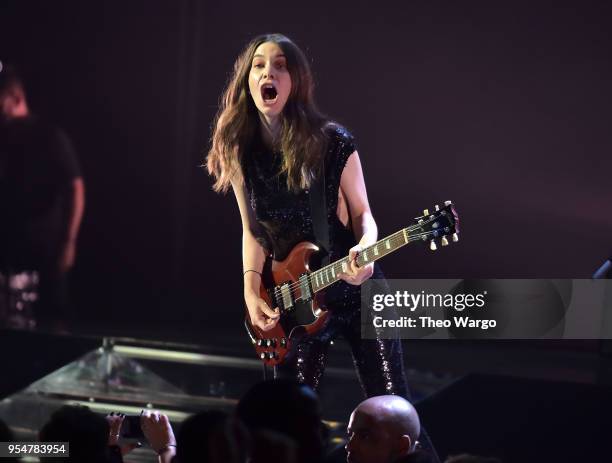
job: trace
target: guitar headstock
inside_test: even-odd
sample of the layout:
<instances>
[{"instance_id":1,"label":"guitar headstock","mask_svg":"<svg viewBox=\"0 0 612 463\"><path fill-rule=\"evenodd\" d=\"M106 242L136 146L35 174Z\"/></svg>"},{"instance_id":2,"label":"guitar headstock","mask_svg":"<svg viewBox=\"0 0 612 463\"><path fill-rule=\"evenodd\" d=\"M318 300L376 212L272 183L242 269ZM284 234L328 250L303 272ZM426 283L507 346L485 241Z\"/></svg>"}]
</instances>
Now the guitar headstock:
<instances>
[{"instance_id":1,"label":"guitar headstock","mask_svg":"<svg viewBox=\"0 0 612 463\"><path fill-rule=\"evenodd\" d=\"M450 240L456 243L459 239L459 217L451 201L445 201L443 208L438 205L436 205L433 211L425 209L423 215L416 218L417 223L408 228L408 232L411 240L415 240L429 241L431 250L434 251L438 248L437 242L442 246L448 245Z\"/></svg>"}]
</instances>

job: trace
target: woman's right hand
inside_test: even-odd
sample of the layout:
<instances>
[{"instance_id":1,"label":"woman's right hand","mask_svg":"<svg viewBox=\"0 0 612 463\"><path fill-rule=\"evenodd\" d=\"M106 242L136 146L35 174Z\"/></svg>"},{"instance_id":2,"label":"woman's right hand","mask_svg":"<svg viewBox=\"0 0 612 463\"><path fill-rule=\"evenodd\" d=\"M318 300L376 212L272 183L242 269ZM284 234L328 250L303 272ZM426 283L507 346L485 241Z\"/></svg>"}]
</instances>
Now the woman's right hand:
<instances>
[{"instance_id":1,"label":"woman's right hand","mask_svg":"<svg viewBox=\"0 0 612 463\"><path fill-rule=\"evenodd\" d=\"M268 305L265 300L258 295L253 294L245 296L245 301L249 315L251 324L259 328L264 331L268 331L275 327L280 318L280 313L278 309L272 310Z\"/></svg>"}]
</instances>

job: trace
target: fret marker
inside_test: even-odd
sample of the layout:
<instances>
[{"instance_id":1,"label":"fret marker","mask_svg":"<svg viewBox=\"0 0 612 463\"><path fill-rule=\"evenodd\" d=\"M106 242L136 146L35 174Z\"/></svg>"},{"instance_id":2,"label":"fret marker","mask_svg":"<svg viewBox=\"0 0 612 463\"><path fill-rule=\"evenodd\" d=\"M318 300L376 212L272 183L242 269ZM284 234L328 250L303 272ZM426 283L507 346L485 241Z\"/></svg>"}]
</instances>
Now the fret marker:
<instances>
[{"instance_id":1,"label":"fret marker","mask_svg":"<svg viewBox=\"0 0 612 463\"><path fill-rule=\"evenodd\" d=\"M409 241L409 240L406 229L403 229L404 238L407 244Z\"/></svg>"},{"instance_id":2,"label":"fret marker","mask_svg":"<svg viewBox=\"0 0 612 463\"><path fill-rule=\"evenodd\" d=\"M387 241L386 239L385 244L386 249L391 249L390 241L388 239Z\"/></svg>"},{"instance_id":3,"label":"fret marker","mask_svg":"<svg viewBox=\"0 0 612 463\"><path fill-rule=\"evenodd\" d=\"M373 252L374 250L374 255L377 256L379 255L378 245L376 245L375 247L374 245Z\"/></svg>"},{"instance_id":4,"label":"fret marker","mask_svg":"<svg viewBox=\"0 0 612 463\"><path fill-rule=\"evenodd\" d=\"M362 254L364 261L367 262L368 260L367 251L364 251Z\"/></svg>"},{"instance_id":5,"label":"fret marker","mask_svg":"<svg viewBox=\"0 0 612 463\"><path fill-rule=\"evenodd\" d=\"M342 262L342 271L343 273L346 272L347 268L347 266L346 262Z\"/></svg>"},{"instance_id":6,"label":"fret marker","mask_svg":"<svg viewBox=\"0 0 612 463\"><path fill-rule=\"evenodd\" d=\"M335 268L333 267L331 268L332 276L335 280L336 277L335 272Z\"/></svg>"}]
</instances>

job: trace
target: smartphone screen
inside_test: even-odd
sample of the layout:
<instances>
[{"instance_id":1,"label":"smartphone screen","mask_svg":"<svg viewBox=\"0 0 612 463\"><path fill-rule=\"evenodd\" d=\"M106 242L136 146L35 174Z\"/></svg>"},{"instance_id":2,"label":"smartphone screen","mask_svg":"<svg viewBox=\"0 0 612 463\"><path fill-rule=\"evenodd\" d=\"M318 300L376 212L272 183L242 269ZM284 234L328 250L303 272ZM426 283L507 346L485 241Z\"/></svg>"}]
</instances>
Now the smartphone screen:
<instances>
[{"instance_id":1,"label":"smartphone screen","mask_svg":"<svg viewBox=\"0 0 612 463\"><path fill-rule=\"evenodd\" d=\"M121 436L125 438L130 438L139 439L144 437L141 427L140 422L140 416L127 415L124 419L122 424L121 431Z\"/></svg>"}]
</instances>

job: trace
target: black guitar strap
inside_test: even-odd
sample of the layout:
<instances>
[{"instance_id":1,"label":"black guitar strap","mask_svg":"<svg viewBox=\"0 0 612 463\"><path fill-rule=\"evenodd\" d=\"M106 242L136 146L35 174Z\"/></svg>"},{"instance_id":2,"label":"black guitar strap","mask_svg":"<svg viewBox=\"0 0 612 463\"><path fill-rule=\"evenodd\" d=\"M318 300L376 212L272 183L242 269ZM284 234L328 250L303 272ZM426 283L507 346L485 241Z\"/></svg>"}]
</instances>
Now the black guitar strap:
<instances>
[{"instance_id":1,"label":"black guitar strap","mask_svg":"<svg viewBox=\"0 0 612 463\"><path fill-rule=\"evenodd\" d=\"M311 215L316 244L322 248L322 257L321 266L327 265L330 260L330 248L328 214L325 190L325 163L323 162L322 174L311 185L309 194L310 200Z\"/></svg>"},{"instance_id":2,"label":"black guitar strap","mask_svg":"<svg viewBox=\"0 0 612 463\"><path fill-rule=\"evenodd\" d=\"M329 226L327 216L327 207L325 191L325 174L324 163L321 177L313 181L310 187L309 192L311 215L316 244L321 248L321 266L326 266L329 262L330 243L329 238ZM274 374L274 378L280 377L279 369L275 366L273 370ZM265 363L263 365L264 379L268 379L268 372Z\"/></svg>"}]
</instances>

